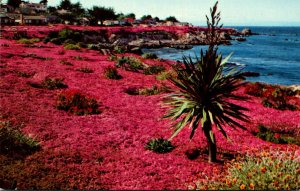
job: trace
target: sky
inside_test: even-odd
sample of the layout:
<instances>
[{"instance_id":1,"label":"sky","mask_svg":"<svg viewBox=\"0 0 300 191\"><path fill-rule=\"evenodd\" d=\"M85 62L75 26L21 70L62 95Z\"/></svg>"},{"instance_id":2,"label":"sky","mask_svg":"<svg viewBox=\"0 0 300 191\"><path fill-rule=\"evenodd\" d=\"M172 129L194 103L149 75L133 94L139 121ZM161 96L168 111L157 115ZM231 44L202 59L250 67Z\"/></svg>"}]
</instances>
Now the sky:
<instances>
[{"instance_id":1,"label":"sky","mask_svg":"<svg viewBox=\"0 0 300 191\"><path fill-rule=\"evenodd\" d=\"M219 9L221 12L222 23L226 26L300 26L300 0L219 0ZM113 7L117 13L135 13L138 19L139 17L150 14L154 17L157 16L161 19L164 19L169 16L174 16L179 20L189 22L195 25L206 25L205 15L209 13L209 8L213 6L216 0L71 0L72 3L80 2L85 8L91 8L93 5L109 7ZM58 6L61 0L48 0L48 4L51 6ZM39 2L39 0L28 0L31 2Z\"/></svg>"}]
</instances>

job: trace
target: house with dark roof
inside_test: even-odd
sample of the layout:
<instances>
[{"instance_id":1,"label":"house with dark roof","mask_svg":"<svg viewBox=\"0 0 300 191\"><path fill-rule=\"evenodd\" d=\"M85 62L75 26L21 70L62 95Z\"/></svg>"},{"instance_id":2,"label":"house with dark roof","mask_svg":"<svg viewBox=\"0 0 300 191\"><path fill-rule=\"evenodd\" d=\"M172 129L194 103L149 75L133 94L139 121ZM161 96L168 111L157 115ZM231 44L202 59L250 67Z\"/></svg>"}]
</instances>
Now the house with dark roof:
<instances>
[{"instance_id":1,"label":"house with dark roof","mask_svg":"<svg viewBox=\"0 0 300 191\"><path fill-rule=\"evenodd\" d=\"M21 23L19 24L32 25L43 25L47 24L47 18L44 16L43 15L35 16L24 15L24 17L22 14L20 21L21 19Z\"/></svg>"},{"instance_id":2,"label":"house with dark roof","mask_svg":"<svg viewBox=\"0 0 300 191\"><path fill-rule=\"evenodd\" d=\"M0 16L0 26L9 25L14 25L15 23L15 19L11 17L10 17L6 14L1 13Z\"/></svg>"}]
</instances>

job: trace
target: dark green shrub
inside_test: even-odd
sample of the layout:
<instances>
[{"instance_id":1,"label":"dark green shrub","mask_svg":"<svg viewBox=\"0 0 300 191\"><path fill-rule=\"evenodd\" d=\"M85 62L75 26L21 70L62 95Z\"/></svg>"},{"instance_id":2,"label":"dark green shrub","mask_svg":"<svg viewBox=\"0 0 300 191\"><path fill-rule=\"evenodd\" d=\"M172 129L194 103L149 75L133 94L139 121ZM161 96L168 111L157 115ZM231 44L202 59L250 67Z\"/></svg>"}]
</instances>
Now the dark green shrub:
<instances>
[{"instance_id":1,"label":"dark green shrub","mask_svg":"<svg viewBox=\"0 0 300 191\"><path fill-rule=\"evenodd\" d=\"M88 49L95 50L99 50L99 46L98 46L95 44L88 44L87 47Z\"/></svg>"},{"instance_id":2,"label":"dark green shrub","mask_svg":"<svg viewBox=\"0 0 300 191\"><path fill-rule=\"evenodd\" d=\"M259 138L266 141L275 143L280 144L300 144L300 137L288 135L289 134L283 134L276 132L273 131L267 127L263 125L260 125L258 126L259 132L255 135Z\"/></svg>"},{"instance_id":3,"label":"dark green shrub","mask_svg":"<svg viewBox=\"0 0 300 191\"><path fill-rule=\"evenodd\" d=\"M10 122L6 122L0 121L0 154L25 155L26 155L30 154L40 149L40 145L35 139L28 136L24 134L20 131L18 126L13 126Z\"/></svg>"},{"instance_id":4,"label":"dark green shrub","mask_svg":"<svg viewBox=\"0 0 300 191\"><path fill-rule=\"evenodd\" d=\"M152 95L156 95L163 92L161 88L155 85L154 84L151 88L147 88L139 89L138 94L141 95L149 95L147 96Z\"/></svg>"},{"instance_id":5,"label":"dark green shrub","mask_svg":"<svg viewBox=\"0 0 300 191\"><path fill-rule=\"evenodd\" d=\"M70 62L65 60L62 60L61 59L60 64L65 65L72 66L74 65Z\"/></svg>"},{"instance_id":6,"label":"dark green shrub","mask_svg":"<svg viewBox=\"0 0 300 191\"><path fill-rule=\"evenodd\" d=\"M118 72L116 68L114 67L107 67L106 69L105 67L104 73L105 77L109 79L113 79L117 80L122 78L122 76L118 74Z\"/></svg>"},{"instance_id":7,"label":"dark green shrub","mask_svg":"<svg viewBox=\"0 0 300 191\"><path fill-rule=\"evenodd\" d=\"M126 52L126 49L123 47L119 46L115 46L114 48L114 52L118 54L122 54Z\"/></svg>"},{"instance_id":8,"label":"dark green shrub","mask_svg":"<svg viewBox=\"0 0 300 191\"><path fill-rule=\"evenodd\" d=\"M110 61L115 61L119 58L117 56L113 55L112 55L107 59Z\"/></svg>"},{"instance_id":9,"label":"dark green shrub","mask_svg":"<svg viewBox=\"0 0 300 191\"><path fill-rule=\"evenodd\" d=\"M63 82L64 79L58 78L54 78L46 77L44 81L41 83L41 87L47 89L51 90L58 89L66 88L69 87L65 84Z\"/></svg>"},{"instance_id":10,"label":"dark green shrub","mask_svg":"<svg viewBox=\"0 0 300 191\"><path fill-rule=\"evenodd\" d=\"M77 43L75 41L71 39L68 39L64 41L64 45L72 44L75 45Z\"/></svg>"},{"instance_id":11,"label":"dark green shrub","mask_svg":"<svg viewBox=\"0 0 300 191\"><path fill-rule=\"evenodd\" d=\"M164 85L163 85L160 87L159 87L155 85L151 86L153 87L147 88L141 88L131 87L125 90L125 94L126 93L130 95L147 95L147 96L160 94L161 93L165 93L170 92L170 88Z\"/></svg>"},{"instance_id":12,"label":"dark green shrub","mask_svg":"<svg viewBox=\"0 0 300 191\"><path fill-rule=\"evenodd\" d=\"M162 138L155 138L157 139L152 139L148 142L147 143L145 147L145 149L150 150L157 153L166 153L170 152L175 148L170 141L166 140Z\"/></svg>"},{"instance_id":13,"label":"dark green shrub","mask_svg":"<svg viewBox=\"0 0 300 191\"><path fill-rule=\"evenodd\" d=\"M81 49L79 45L75 44L77 45L73 44L65 44L64 47L64 49L69 50L80 50Z\"/></svg>"},{"instance_id":14,"label":"dark green shrub","mask_svg":"<svg viewBox=\"0 0 300 191\"><path fill-rule=\"evenodd\" d=\"M98 114L100 113L99 106L99 105L96 100L85 95L79 91L75 90L70 90L64 92L60 94L59 95L57 99L56 106L57 109L67 111L74 114L79 115Z\"/></svg>"},{"instance_id":15,"label":"dark green shrub","mask_svg":"<svg viewBox=\"0 0 300 191\"><path fill-rule=\"evenodd\" d=\"M63 43L63 39L59 38L54 38L50 40L50 42L57 45L61 45Z\"/></svg>"},{"instance_id":16,"label":"dark green shrub","mask_svg":"<svg viewBox=\"0 0 300 191\"><path fill-rule=\"evenodd\" d=\"M144 69L144 66L142 62L138 59L134 57L123 57L125 56L122 57L117 59L116 67L120 67L126 70L137 72Z\"/></svg>"},{"instance_id":17,"label":"dark green shrub","mask_svg":"<svg viewBox=\"0 0 300 191\"><path fill-rule=\"evenodd\" d=\"M82 48L87 48L88 46L86 44L82 42L78 42L77 45Z\"/></svg>"},{"instance_id":18,"label":"dark green shrub","mask_svg":"<svg viewBox=\"0 0 300 191\"><path fill-rule=\"evenodd\" d=\"M88 58L87 57L77 56L73 56L70 58L74 58L72 59L83 61L84 60L88 60Z\"/></svg>"},{"instance_id":19,"label":"dark green shrub","mask_svg":"<svg viewBox=\"0 0 300 191\"><path fill-rule=\"evenodd\" d=\"M75 70L81 72L86 73L93 73L94 71L92 69L85 67L81 68L79 68Z\"/></svg>"},{"instance_id":20,"label":"dark green shrub","mask_svg":"<svg viewBox=\"0 0 300 191\"><path fill-rule=\"evenodd\" d=\"M154 66L150 66L144 69L144 74L149 75L157 74L161 72L165 71L165 67L161 65L152 65Z\"/></svg>"},{"instance_id":21,"label":"dark green shrub","mask_svg":"<svg viewBox=\"0 0 300 191\"><path fill-rule=\"evenodd\" d=\"M205 190L296 190L300 188L299 175L300 164L299 161L299 157L295 151L287 149L286 151L282 151L276 150L272 148L270 151L262 151L259 153L250 153L243 157L237 160L227 163L227 171L222 173L214 174L214 177L204 177L194 183L193 186L189 186L190 189Z\"/></svg>"},{"instance_id":22,"label":"dark green shrub","mask_svg":"<svg viewBox=\"0 0 300 191\"><path fill-rule=\"evenodd\" d=\"M40 39L38 38L26 39L28 38L23 38L19 40L18 39L18 43L23 44L33 44L37 42L40 42Z\"/></svg>"},{"instance_id":23,"label":"dark green shrub","mask_svg":"<svg viewBox=\"0 0 300 191\"><path fill-rule=\"evenodd\" d=\"M16 74L20 77L29 78L33 76L34 74L35 73L30 73L19 71L15 71Z\"/></svg>"},{"instance_id":24,"label":"dark green shrub","mask_svg":"<svg viewBox=\"0 0 300 191\"><path fill-rule=\"evenodd\" d=\"M159 73L156 77L157 80L166 80L171 77L176 78L177 74L176 73L173 69L171 69L167 71L163 71Z\"/></svg>"},{"instance_id":25,"label":"dark green shrub","mask_svg":"<svg viewBox=\"0 0 300 191\"><path fill-rule=\"evenodd\" d=\"M23 38L29 38L27 32L28 31L19 31L15 32L12 38L14 39L12 40L19 40Z\"/></svg>"},{"instance_id":26,"label":"dark green shrub","mask_svg":"<svg viewBox=\"0 0 300 191\"><path fill-rule=\"evenodd\" d=\"M141 56L145 59L157 59L158 58L156 54L152 53L145 53Z\"/></svg>"}]
</instances>

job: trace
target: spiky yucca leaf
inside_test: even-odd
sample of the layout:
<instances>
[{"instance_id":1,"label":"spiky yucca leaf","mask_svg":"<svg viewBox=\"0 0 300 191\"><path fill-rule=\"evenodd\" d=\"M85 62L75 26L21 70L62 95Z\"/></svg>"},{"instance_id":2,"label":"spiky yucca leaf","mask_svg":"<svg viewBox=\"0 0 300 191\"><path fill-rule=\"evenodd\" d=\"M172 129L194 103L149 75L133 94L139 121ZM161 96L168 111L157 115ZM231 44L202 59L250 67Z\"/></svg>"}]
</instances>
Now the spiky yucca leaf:
<instances>
[{"instance_id":1,"label":"spiky yucca leaf","mask_svg":"<svg viewBox=\"0 0 300 191\"><path fill-rule=\"evenodd\" d=\"M174 128L174 133L170 139L174 138L182 129L188 125L192 129L190 137L192 139L196 130L200 125L203 129L205 123L214 124L226 138L228 138L223 126L227 124L234 128L237 127L244 129L245 128L236 121L248 121L247 116L242 112L247 110L246 108L236 105L229 100L245 100L245 98L234 94L233 92L243 85L240 81L240 71L237 67L231 66L224 66L231 56L231 55L222 60L222 55L216 55L217 50L215 49L207 50L205 56L201 50L201 58L196 57L195 61L190 57L183 57L183 66L175 66L173 67L177 74L177 77L170 77L169 81L179 88L175 93L166 96L165 102L170 108L164 118L170 118L175 121ZM214 139L211 129L209 129L212 142Z\"/></svg>"}]
</instances>

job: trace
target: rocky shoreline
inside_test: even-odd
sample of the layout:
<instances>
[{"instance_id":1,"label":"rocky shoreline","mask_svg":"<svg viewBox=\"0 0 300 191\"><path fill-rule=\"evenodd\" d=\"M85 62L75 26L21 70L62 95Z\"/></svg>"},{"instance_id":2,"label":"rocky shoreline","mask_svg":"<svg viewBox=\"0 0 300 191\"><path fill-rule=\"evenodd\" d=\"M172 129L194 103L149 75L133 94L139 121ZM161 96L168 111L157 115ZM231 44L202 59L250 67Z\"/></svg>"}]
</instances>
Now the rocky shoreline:
<instances>
[{"instance_id":1,"label":"rocky shoreline","mask_svg":"<svg viewBox=\"0 0 300 191\"><path fill-rule=\"evenodd\" d=\"M196 45L206 45L205 38L206 28L196 27L113 27L83 28L79 28L75 26L61 25L55 27L51 30L45 30L45 28L36 26L36 31L27 31L25 26L24 28L11 27L1 28L2 37L7 38L12 37L17 33L25 33L33 37L45 38L51 36L51 33L56 33L65 28L69 28L82 33L82 38L78 41L86 44L86 45L99 50L106 49L113 50L117 47L127 52L140 53L142 48L158 48L169 47L179 49L190 49ZM227 45L231 45L231 40L245 41L247 36L256 35L249 29L245 29L241 31L231 28L225 28L220 30L219 34L220 38L220 44Z\"/></svg>"}]
</instances>

